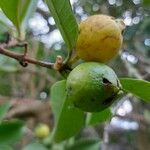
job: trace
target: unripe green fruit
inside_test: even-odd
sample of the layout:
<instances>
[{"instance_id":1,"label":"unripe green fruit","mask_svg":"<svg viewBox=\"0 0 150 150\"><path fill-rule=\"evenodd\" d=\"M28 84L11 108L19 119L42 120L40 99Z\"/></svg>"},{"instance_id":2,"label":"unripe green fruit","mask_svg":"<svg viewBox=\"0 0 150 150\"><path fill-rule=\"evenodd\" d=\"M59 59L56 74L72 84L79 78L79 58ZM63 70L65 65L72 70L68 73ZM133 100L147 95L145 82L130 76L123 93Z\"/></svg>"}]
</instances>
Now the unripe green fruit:
<instances>
[{"instance_id":1,"label":"unripe green fruit","mask_svg":"<svg viewBox=\"0 0 150 150\"><path fill-rule=\"evenodd\" d=\"M68 76L66 85L67 95L69 100L74 106L79 108L84 111L91 112L96 112L101 111L106 108L110 106L115 100L117 96L121 86L119 81L114 71L109 67L103 64L95 62L86 62L88 63L83 63L74 68Z\"/></svg>"},{"instance_id":2,"label":"unripe green fruit","mask_svg":"<svg viewBox=\"0 0 150 150\"><path fill-rule=\"evenodd\" d=\"M49 135L50 131L49 127L45 124L42 124L38 125L35 129L35 136L42 139L47 137Z\"/></svg>"}]
</instances>

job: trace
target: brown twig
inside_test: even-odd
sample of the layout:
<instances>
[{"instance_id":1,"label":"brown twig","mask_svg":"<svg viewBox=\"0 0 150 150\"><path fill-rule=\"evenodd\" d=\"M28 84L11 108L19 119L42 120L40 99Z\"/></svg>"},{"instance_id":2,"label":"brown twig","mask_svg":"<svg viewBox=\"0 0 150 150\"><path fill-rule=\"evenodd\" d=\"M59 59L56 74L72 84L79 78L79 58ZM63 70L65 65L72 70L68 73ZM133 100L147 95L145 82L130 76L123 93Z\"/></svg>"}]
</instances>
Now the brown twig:
<instances>
[{"instance_id":1,"label":"brown twig","mask_svg":"<svg viewBox=\"0 0 150 150\"><path fill-rule=\"evenodd\" d=\"M33 58L30 58L24 55L25 54L21 54L14 52L10 51L6 49L1 46L0 47L0 54L2 54L9 57L13 58L19 61L20 62L28 62L29 63L38 65L44 67L49 68L53 68L54 64L55 63L53 63L42 61L37 60Z\"/></svg>"},{"instance_id":2,"label":"brown twig","mask_svg":"<svg viewBox=\"0 0 150 150\"><path fill-rule=\"evenodd\" d=\"M18 43L15 39L15 41L10 41L10 42L6 44L7 43L0 44L0 54L2 54L9 57L13 58L20 62L20 64L24 67L25 67L29 64L28 63L37 65L51 69L54 69L58 71L61 70L61 69L63 65L63 61L61 56L57 56L56 61L55 63L48 62L44 61L42 61L32 58L28 57L27 54L28 48L27 43L20 43L22 44ZM18 53L10 51L11 50L5 49L10 47L14 47L16 46L24 46L25 48L25 50L23 54Z\"/></svg>"}]
</instances>

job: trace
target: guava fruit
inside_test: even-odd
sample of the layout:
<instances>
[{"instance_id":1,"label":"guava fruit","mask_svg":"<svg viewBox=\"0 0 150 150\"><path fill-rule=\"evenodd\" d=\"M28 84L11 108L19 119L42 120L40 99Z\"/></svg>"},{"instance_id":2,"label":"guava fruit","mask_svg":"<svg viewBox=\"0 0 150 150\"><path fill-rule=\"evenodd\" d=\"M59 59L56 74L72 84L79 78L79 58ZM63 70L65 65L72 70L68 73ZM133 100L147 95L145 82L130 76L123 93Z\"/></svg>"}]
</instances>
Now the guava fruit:
<instances>
[{"instance_id":1,"label":"guava fruit","mask_svg":"<svg viewBox=\"0 0 150 150\"><path fill-rule=\"evenodd\" d=\"M82 21L79 25L79 34L77 40L75 52L76 56L81 59L85 61L92 61L97 62L106 63L112 59L113 57L117 55L122 45L123 38L122 33L125 28L125 26L124 22L120 19L114 19L113 17L105 15L95 15L88 17L86 20Z\"/></svg>"},{"instance_id":2,"label":"guava fruit","mask_svg":"<svg viewBox=\"0 0 150 150\"><path fill-rule=\"evenodd\" d=\"M70 104L84 111L91 112L96 112L101 111L108 107L114 102L117 97L121 87L120 83L114 71L109 67L107 65L96 62L86 62L88 63L83 63L74 68L70 73L67 79L66 86L67 97L70 102Z\"/></svg>"}]
</instances>

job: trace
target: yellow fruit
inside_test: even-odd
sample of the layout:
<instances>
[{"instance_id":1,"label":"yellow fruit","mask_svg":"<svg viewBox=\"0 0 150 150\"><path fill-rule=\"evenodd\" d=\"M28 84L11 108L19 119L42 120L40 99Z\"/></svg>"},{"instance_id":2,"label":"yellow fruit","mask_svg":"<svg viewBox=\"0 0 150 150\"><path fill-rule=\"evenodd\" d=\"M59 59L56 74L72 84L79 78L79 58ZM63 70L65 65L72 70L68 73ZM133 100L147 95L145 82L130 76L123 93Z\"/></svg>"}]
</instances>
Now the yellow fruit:
<instances>
[{"instance_id":1,"label":"yellow fruit","mask_svg":"<svg viewBox=\"0 0 150 150\"><path fill-rule=\"evenodd\" d=\"M42 124L38 125L35 129L35 136L42 139L47 137L48 136L50 132L49 127L45 124Z\"/></svg>"},{"instance_id":2,"label":"yellow fruit","mask_svg":"<svg viewBox=\"0 0 150 150\"><path fill-rule=\"evenodd\" d=\"M112 17L104 15L94 15L89 17L84 21L79 24L79 33L76 46L76 54L77 56L85 61L107 62L113 58L118 52L121 47L123 39L122 34L123 29L124 31L125 25L121 19L116 19L116 20Z\"/></svg>"},{"instance_id":3,"label":"yellow fruit","mask_svg":"<svg viewBox=\"0 0 150 150\"><path fill-rule=\"evenodd\" d=\"M68 100L76 107L77 107L84 111L91 112L96 112L101 111L106 108L110 106L116 99L120 90L121 85L114 71L109 67L103 64L95 62L90 62L86 63L83 63L74 68L69 75L67 79L66 87Z\"/></svg>"}]
</instances>

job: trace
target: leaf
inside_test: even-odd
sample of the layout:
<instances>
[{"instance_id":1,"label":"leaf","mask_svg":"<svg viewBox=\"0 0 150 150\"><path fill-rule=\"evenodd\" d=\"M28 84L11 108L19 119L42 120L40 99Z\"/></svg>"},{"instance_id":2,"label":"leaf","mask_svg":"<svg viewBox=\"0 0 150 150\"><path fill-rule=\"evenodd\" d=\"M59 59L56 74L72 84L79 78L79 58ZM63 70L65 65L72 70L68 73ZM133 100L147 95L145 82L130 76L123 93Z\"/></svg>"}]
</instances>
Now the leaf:
<instances>
[{"instance_id":1,"label":"leaf","mask_svg":"<svg viewBox=\"0 0 150 150\"><path fill-rule=\"evenodd\" d=\"M23 132L22 131L23 127L23 123L20 121L12 121L10 122L4 122L1 124L0 125L0 145L13 144L18 141L21 137Z\"/></svg>"},{"instance_id":2,"label":"leaf","mask_svg":"<svg viewBox=\"0 0 150 150\"><path fill-rule=\"evenodd\" d=\"M64 100L66 96L66 93L64 88L66 83L66 80L62 80L64 81L59 81L54 84L51 88L51 101L50 101L52 108L52 110L54 114L55 122L58 122L59 117L61 112L61 110L63 106Z\"/></svg>"},{"instance_id":3,"label":"leaf","mask_svg":"<svg viewBox=\"0 0 150 150\"><path fill-rule=\"evenodd\" d=\"M74 49L76 41L78 34L78 26L76 20L72 11L70 1L68 0L46 0L46 2L55 21L57 26L59 29L65 42L69 49L70 50Z\"/></svg>"},{"instance_id":4,"label":"leaf","mask_svg":"<svg viewBox=\"0 0 150 150\"><path fill-rule=\"evenodd\" d=\"M136 79L130 78L120 78L120 81L122 85L124 91L125 90L127 92L129 92L133 94L134 95L135 95L140 98L147 102L150 102L150 83L149 81Z\"/></svg>"},{"instance_id":5,"label":"leaf","mask_svg":"<svg viewBox=\"0 0 150 150\"><path fill-rule=\"evenodd\" d=\"M11 104L7 102L8 103L6 103L2 105L0 105L0 124L1 122L5 116L11 105Z\"/></svg>"},{"instance_id":6,"label":"leaf","mask_svg":"<svg viewBox=\"0 0 150 150\"><path fill-rule=\"evenodd\" d=\"M82 139L78 141L77 141L72 145L65 149L68 150L99 150L100 148L100 140L98 139Z\"/></svg>"},{"instance_id":7,"label":"leaf","mask_svg":"<svg viewBox=\"0 0 150 150\"><path fill-rule=\"evenodd\" d=\"M43 147L45 146L39 143L32 143L28 145L23 148L23 150L49 150L45 147Z\"/></svg>"},{"instance_id":8,"label":"leaf","mask_svg":"<svg viewBox=\"0 0 150 150\"><path fill-rule=\"evenodd\" d=\"M16 27L19 28L19 21L18 14L19 16L18 11L18 6L19 0L12 0L14 1L10 0L11 1L5 0L0 0L0 6L3 11L7 17L11 20Z\"/></svg>"},{"instance_id":9,"label":"leaf","mask_svg":"<svg viewBox=\"0 0 150 150\"><path fill-rule=\"evenodd\" d=\"M104 122L105 121L111 118L112 116L112 114L110 108L108 108L100 112L89 113L87 117L87 125L93 125Z\"/></svg>"},{"instance_id":10,"label":"leaf","mask_svg":"<svg viewBox=\"0 0 150 150\"><path fill-rule=\"evenodd\" d=\"M2 11L0 11L0 23L1 29L0 27L0 32L3 33L7 31L12 31L13 27L13 26L10 20L4 15Z\"/></svg>"},{"instance_id":11,"label":"leaf","mask_svg":"<svg viewBox=\"0 0 150 150\"><path fill-rule=\"evenodd\" d=\"M22 0L22 2L20 2L21 7L19 7L20 9L20 13L22 11L22 13L20 17L23 24L23 27L26 28L27 26L28 21L31 16L32 16L35 11L37 7L37 2L39 1L35 0ZM22 8L23 10L21 10Z\"/></svg>"},{"instance_id":12,"label":"leaf","mask_svg":"<svg viewBox=\"0 0 150 150\"><path fill-rule=\"evenodd\" d=\"M70 108L70 103L68 99L67 98L65 88L66 90L66 80L64 80L56 83L53 86L51 90L51 100L52 108L54 112L55 122L54 137L54 141L56 142L60 142L69 138L77 133L81 128L84 124L84 112L83 112L76 108Z\"/></svg>"},{"instance_id":13,"label":"leaf","mask_svg":"<svg viewBox=\"0 0 150 150\"><path fill-rule=\"evenodd\" d=\"M35 0L8 0L10 1L6 0L0 0L0 6L3 11L5 14L12 22L16 27L19 32L20 32L23 21L25 21L26 22L29 17L30 16L32 11L35 10L36 5L37 1Z\"/></svg>"}]
</instances>

